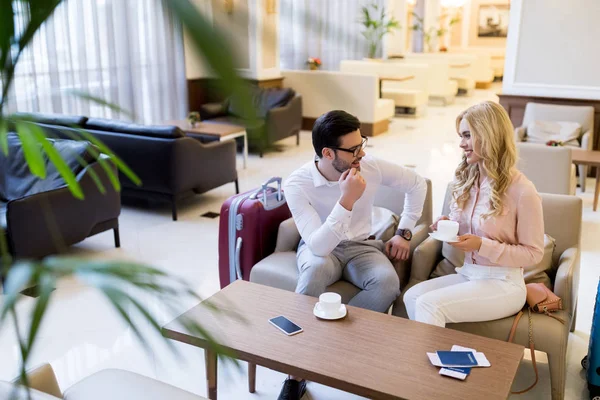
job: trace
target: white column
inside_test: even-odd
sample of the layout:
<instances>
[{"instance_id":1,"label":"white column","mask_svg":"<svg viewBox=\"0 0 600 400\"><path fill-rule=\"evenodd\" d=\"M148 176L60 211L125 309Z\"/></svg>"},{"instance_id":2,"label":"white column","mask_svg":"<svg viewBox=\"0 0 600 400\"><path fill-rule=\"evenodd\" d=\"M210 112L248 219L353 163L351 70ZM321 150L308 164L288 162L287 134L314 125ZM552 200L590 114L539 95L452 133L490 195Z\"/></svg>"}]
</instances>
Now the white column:
<instances>
[{"instance_id":1,"label":"white column","mask_svg":"<svg viewBox=\"0 0 600 400\"><path fill-rule=\"evenodd\" d=\"M278 15L279 11L279 0L248 0L249 20L249 41L248 45L249 53L249 69L239 71L245 77L253 79L262 80L281 77L279 66L279 34L278 29L279 19Z\"/></svg>"},{"instance_id":2,"label":"white column","mask_svg":"<svg viewBox=\"0 0 600 400\"><path fill-rule=\"evenodd\" d=\"M184 29L184 49L186 77L188 79L195 79L207 77L211 75L210 69L205 62L202 56L198 51L195 44L190 40L186 31ZM199 12L203 14L209 21L213 21L213 16L211 0L192 0L192 2Z\"/></svg>"},{"instance_id":3,"label":"white column","mask_svg":"<svg viewBox=\"0 0 600 400\"><path fill-rule=\"evenodd\" d=\"M439 45L436 34L433 29L437 30L439 27L439 20L441 7L440 0L417 0L414 9L415 14L424 19L424 28L425 32L432 32L432 38L430 42L432 49L437 49ZM413 32L413 51L418 52L427 51L425 37L425 35L420 32Z\"/></svg>"},{"instance_id":4,"label":"white column","mask_svg":"<svg viewBox=\"0 0 600 400\"><path fill-rule=\"evenodd\" d=\"M471 14L472 4L471 0L467 0L463 7L462 22L461 48L465 48L469 47L469 36L471 33L470 29L471 25Z\"/></svg>"},{"instance_id":5,"label":"white column","mask_svg":"<svg viewBox=\"0 0 600 400\"><path fill-rule=\"evenodd\" d=\"M240 58L238 71L240 75L247 78L259 80L277 78L281 76L279 66L279 34L278 30L279 18L279 0L257 0L233 1L231 12L225 10L222 3L211 0L192 0L194 5L227 36L232 43L232 48ZM186 75L187 79L193 79L209 77L213 75L201 56L185 34L184 36ZM246 20L248 25L245 29L242 25L246 25Z\"/></svg>"},{"instance_id":6,"label":"white column","mask_svg":"<svg viewBox=\"0 0 600 400\"><path fill-rule=\"evenodd\" d=\"M425 41L423 33L420 31L413 31L412 36L412 50L415 52L423 52L425 49ZM417 0L414 6L413 10L414 14L423 19L425 15L425 0ZM413 16L413 23L416 23L416 21Z\"/></svg>"},{"instance_id":7,"label":"white column","mask_svg":"<svg viewBox=\"0 0 600 400\"><path fill-rule=\"evenodd\" d=\"M383 58L389 58L390 55L398 55L403 54L407 51L406 44L407 37L410 27L406 26L406 18L408 10L408 5L407 0L386 0L386 5L385 7L388 17L394 17L400 24L400 29L395 30L391 33L384 36L383 43Z\"/></svg>"},{"instance_id":8,"label":"white column","mask_svg":"<svg viewBox=\"0 0 600 400\"><path fill-rule=\"evenodd\" d=\"M436 50L439 49L440 45L438 38L435 32L439 29L440 25L441 7L440 0L425 0L425 27L426 31L433 31L431 42L432 50Z\"/></svg>"}]
</instances>

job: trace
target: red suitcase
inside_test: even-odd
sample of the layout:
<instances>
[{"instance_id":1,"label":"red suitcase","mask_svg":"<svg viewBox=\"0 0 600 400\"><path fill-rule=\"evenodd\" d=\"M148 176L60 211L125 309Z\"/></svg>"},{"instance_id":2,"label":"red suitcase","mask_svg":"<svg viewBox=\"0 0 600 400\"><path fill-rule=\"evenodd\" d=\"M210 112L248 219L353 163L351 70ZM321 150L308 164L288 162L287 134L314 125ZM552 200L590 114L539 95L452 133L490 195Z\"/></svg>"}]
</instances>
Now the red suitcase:
<instances>
[{"instance_id":1,"label":"red suitcase","mask_svg":"<svg viewBox=\"0 0 600 400\"><path fill-rule=\"evenodd\" d=\"M259 189L230 197L221 207L219 231L219 273L221 289L237 279L249 280L251 268L274 251L278 230L280 223L291 217L281 186L282 179L277 176L267 181ZM277 189L268 185L272 183L277 183Z\"/></svg>"}]
</instances>

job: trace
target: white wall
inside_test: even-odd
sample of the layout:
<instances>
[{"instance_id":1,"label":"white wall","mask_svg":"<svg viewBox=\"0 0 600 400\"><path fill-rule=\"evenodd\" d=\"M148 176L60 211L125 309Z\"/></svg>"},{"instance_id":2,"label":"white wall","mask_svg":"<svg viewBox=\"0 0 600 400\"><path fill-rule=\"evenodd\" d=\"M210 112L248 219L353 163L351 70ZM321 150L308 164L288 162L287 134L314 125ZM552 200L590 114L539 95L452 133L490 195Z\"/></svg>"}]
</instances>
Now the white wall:
<instances>
[{"instance_id":1,"label":"white wall","mask_svg":"<svg viewBox=\"0 0 600 400\"><path fill-rule=\"evenodd\" d=\"M503 93L517 95L587 99L600 99L600 22L600 0L572 0L568 2L561 0L512 0L503 86Z\"/></svg>"}]
</instances>

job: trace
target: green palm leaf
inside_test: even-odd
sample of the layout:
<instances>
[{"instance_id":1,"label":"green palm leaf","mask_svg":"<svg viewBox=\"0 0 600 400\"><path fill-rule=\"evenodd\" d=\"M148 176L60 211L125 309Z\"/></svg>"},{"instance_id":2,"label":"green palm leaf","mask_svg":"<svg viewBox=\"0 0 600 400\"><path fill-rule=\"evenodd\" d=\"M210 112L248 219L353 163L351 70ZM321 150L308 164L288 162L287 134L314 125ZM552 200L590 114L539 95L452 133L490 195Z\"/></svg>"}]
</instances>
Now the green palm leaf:
<instances>
[{"instance_id":1,"label":"green palm leaf","mask_svg":"<svg viewBox=\"0 0 600 400\"><path fill-rule=\"evenodd\" d=\"M42 179L46 179L46 171L45 162L42 149L31 133L27 126L21 124L17 124L16 129L20 140L21 140L24 156L31 173L36 176Z\"/></svg>"},{"instance_id":2,"label":"green palm leaf","mask_svg":"<svg viewBox=\"0 0 600 400\"><path fill-rule=\"evenodd\" d=\"M17 122L17 130L27 132L32 137L34 141L38 143L45 152L49 159L49 161L53 163L59 173L66 183L73 196L81 200L85 197L74 173L60 154L53 145L47 138L43 130L39 125L32 123Z\"/></svg>"}]
</instances>

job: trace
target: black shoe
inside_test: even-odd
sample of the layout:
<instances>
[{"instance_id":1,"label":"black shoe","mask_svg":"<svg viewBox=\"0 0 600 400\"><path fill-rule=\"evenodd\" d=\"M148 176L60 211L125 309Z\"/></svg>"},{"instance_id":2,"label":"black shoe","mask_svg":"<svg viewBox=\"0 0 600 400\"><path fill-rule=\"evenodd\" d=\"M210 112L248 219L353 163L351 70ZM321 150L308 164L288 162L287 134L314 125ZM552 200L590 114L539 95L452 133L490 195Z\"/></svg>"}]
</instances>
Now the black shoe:
<instances>
[{"instance_id":1,"label":"black shoe","mask_svg":"<svg viewBox=\"0 0 600 400\"><path fill-rule=\"evenodd\" d=\"M298 381L289 378L285 381L279 396L277 400L300 400L306 391L306 380Z\"/></svg>"}]
</instances>

